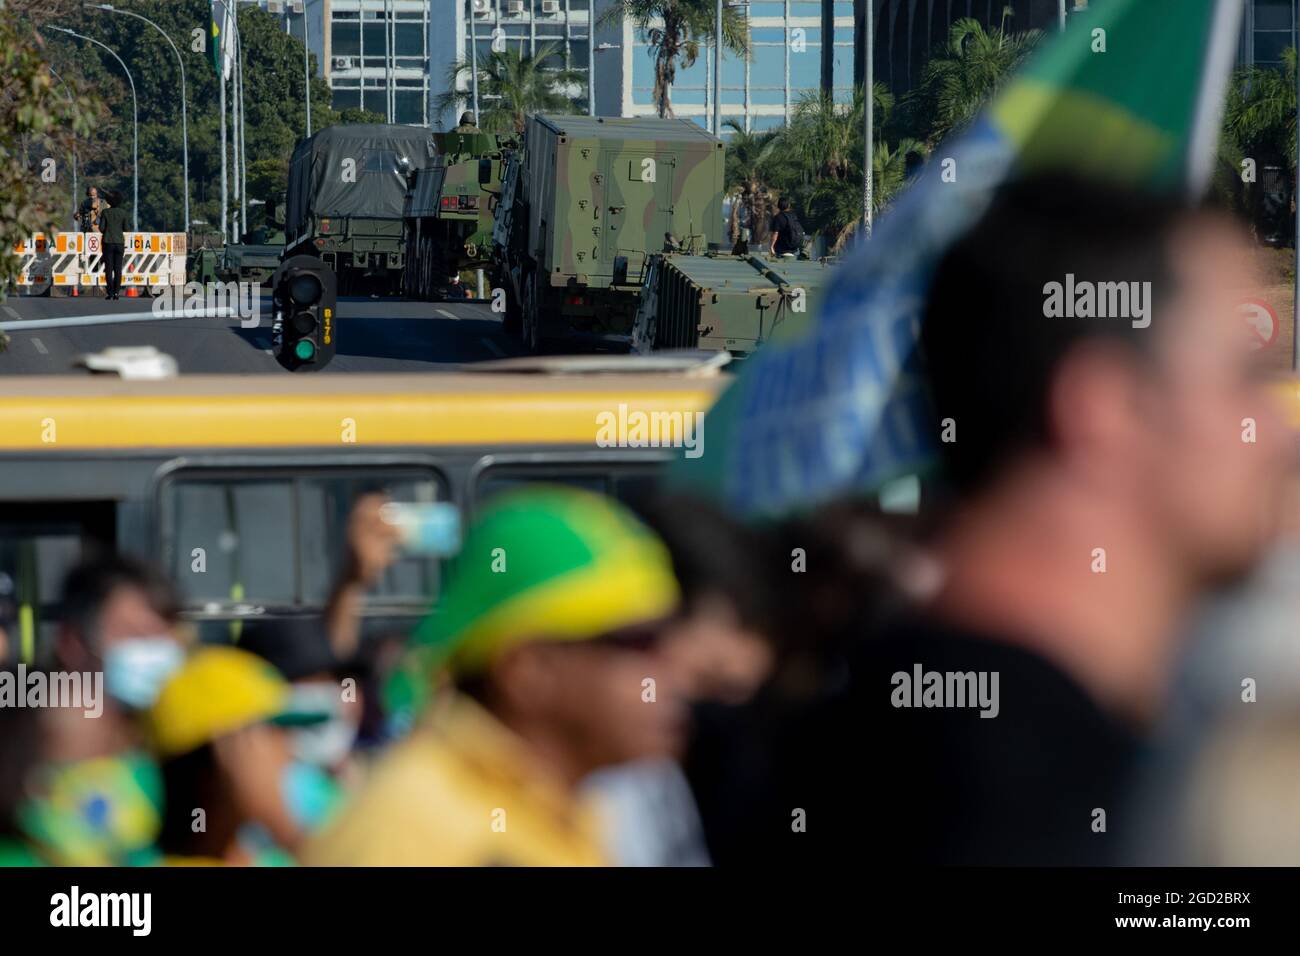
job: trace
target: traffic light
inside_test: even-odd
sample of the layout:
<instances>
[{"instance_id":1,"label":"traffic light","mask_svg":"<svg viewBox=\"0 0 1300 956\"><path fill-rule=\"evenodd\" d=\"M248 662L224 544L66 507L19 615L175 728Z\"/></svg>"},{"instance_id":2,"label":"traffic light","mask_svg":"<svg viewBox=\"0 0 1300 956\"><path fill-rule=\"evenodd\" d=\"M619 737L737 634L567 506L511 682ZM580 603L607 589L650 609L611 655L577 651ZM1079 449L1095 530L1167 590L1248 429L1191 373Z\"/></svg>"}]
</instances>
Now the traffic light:
<instances>
[{"instance_id":1,"label":"traffic light","mask_svg":"<svg viewBox=\"0 0 1300 956\"><path fill-rule=\"evenodd\" d=\"M282 261L273 278L273 348L278 362L289 371L304 372L320 370L334 357L336 342L336 278L332 270L318 258L308 255L298 255Z\"/></svg>"}]
</instances>

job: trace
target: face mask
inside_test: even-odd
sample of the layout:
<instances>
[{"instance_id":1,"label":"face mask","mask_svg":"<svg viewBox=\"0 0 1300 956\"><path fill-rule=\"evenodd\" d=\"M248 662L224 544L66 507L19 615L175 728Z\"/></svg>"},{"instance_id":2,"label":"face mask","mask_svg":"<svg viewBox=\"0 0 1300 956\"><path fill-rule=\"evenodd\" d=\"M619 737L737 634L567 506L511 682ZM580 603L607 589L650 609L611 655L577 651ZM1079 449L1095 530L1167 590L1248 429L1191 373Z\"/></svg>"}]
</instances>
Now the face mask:
<instances>
[{"instance_id":1,"label":"face mask","mask_svg":"<svg viewBox=\"0 0 1300 956\"><path fill-rule=\"evenodd\" d=\"M103 669L106 693L133 710L145 710L153 704L166 680L183 662L184 653L176 641L168 636L123 639L111 645L104 655Z\"/></svg>"},{"instance_id":2,"label":"face mask","mask_svg":"<svg viewBox=\"0 0 1300 956\"><path fill-rule=\"evenodd\" d=\"M292 698L295 708L331 715L326 721L294 729L292 736L292 746L295 757L304 762L323 768L334 768L349 754L358 734L358 727L344 716L337 685L330 683L306 683L293 686Z\"/></svg>"},{"instance_id":3,"label":"face mask","mask_svg":"<svg viewBox=\"0 0 1300 956\"><path fill-rule=\"evenodd\" d=\"M282 773L280 786L282 799L289 814L296 824L305 830L311 831L325 823L339 802L341 791L331 778L318 767L295 761L288 764Z\"/></svg>"},{"instance_id":4,"label":"face mask","mask_svg":"<svg viewBox=\"0 0 1300 956\"><path fill-rule=\"evenodd\" d=\"M341 717L335 717L319 724L296 729L293 734L292 745L294 755L301 761L322 768L333 768L342 762L351 750L358 734L358 728L350 721Z\"/></svg>"}]
</instances>

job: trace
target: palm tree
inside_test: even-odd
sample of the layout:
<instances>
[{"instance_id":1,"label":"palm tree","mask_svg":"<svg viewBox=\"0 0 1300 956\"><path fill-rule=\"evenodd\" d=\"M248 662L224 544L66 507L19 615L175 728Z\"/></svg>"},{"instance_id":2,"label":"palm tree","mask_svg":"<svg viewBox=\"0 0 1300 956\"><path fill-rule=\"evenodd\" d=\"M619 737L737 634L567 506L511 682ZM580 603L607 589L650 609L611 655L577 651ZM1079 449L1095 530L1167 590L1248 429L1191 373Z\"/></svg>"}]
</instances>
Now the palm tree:
<instances>
[{"instance_id":1,"label":"palm tree","mask_svg":"<svg viewBox=\"0 0 1300 956\"><path fill-rule=\"evenodd\" d=\"M873 151L873 213L878 213L889 205L906 184L910 162L915 158L923 158L926 154L925 145L913 138L901 139L892 150L887 143L877 142ZM862 226L862 192L835 186L820 184L813 192L812 203L822 206L822 214L827 221L827 233L832 254L840 254ZM854 171L857 181L861 183L861 164L859 160Z\"/></svg>"},{"instance_id":2,"label":"palm tree","mask_svg":"<svg viewBox=\"0 0 1300 956\"><path fill-rule=\"evenodd\" d=\"M725 192L734 199L747 191L752 215L752 241L761 244L766 237L770 218L770 193L780 174L780 160L779 151L781 130L747 131L737 120L726 120L723 125L732 131L727 143L725 178ZM731 209L730 235L733 242L738 238L740 202L733 201Z\"/></svg>"},{"instance_id":3,"label":"palm tree","mask_svg":"<svg viewBox=\"0 0 1300 956\"><path fill-rule=\"evenodd\" d=\"M947 41L925 65L919 85L911 96L919 114L930 119L929 144L934 145L951 131L969 123L1029 54L1042 36L1040 29L1010 34L1005 23L1015 13L1009 5L1003 9L999 27L988 30L974 18L962 18L952 24Z\"/></svg>"},{"instance_id":4,"label":"palm tree","mask_svg":"<svg viewBox=\"0 0 1300 956\"><path fill-rule=\"evenodd\" d=\"M654 103L660 117L672 117L671 90L679 64L683 68L690 68L699 57L703 42L712 38L715 29L716 11L714 0L619 0L607 9L597 21L600 26L618 23L625 17L632 22L648 45L648 51L655 63ZM748 22L737 8L723 7L723 43L733 54L747 56L749 49Z\"/></svg>"},{"instance_id":5,"label":"palm tree","mask_svg":"<svg viewBox=\"0 0 1300 956\"><path fill-rule=\"evenodd\" d=\"M574 103L569 91L582 83L584 74L572 69L547 67L546 61L558 53L558 43L547 43L537 47L532 55L523 54L522 48L508 48L500 52L494 51L479 66L480 115L477 120L482 130L497 133L523 133L526 114L536 112L569 113L574 112ZM457 89L461 81L472 76L472 64L460 61L448 69L445 92L435 99L439 112L454 108L464 97L463 89Z\"/></svg>"},{"instance_id":6,"label":"palm tree","mask_svg":"<svg viewBox=\"0 0 1300 956\"><path fill-rule=\"evenodd\" d=\"M1286 157L1293 172L1296 167L1296 82L1297 56L1294 46L1283 50L1283 70L1254 66L1238 72L1230 88L1225 108L1224 127L1241 150L1273 149Z\"/></svg>"}]
</instances>

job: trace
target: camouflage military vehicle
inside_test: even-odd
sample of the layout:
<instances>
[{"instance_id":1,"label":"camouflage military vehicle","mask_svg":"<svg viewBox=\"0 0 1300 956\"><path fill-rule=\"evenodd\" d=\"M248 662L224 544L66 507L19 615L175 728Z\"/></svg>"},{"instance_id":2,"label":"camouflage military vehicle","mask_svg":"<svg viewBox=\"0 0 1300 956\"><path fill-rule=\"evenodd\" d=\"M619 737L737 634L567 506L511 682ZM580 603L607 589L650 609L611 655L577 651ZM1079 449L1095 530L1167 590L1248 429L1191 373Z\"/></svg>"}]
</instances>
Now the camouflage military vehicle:
<instances>
[{"instance_id":1,"label":"camouflage military vehicle","mask_svg":"<svg viewBox=\"0 0 1300 956\"><path fill-rule=\"evenodd\" d=\"M288 237L283 258L305 253L321 257L336 273L343 294L369 286L388 293L399 290L405 256L404 210L409 174L433 163L436 153L432 135L425 127L378 124L355 124L329 127L298 143L290 162L285 229Z\"/></svg>"},{"instance_id":2,"label":"camouflage military vehicle","mask_svg":"<svg viewBox=\"0 0 1300 956\"><path fill-rule=\"evenodd\" d=\"M402 290L407 297L426 300L440 297L449 275L466 269L486 267L490 259L493 218L500 192L505 155L514 141L491 133L433 133L437 156L432 165L411 173L405 208L405 266Z\"/></svg>"},{"instance_id":3,"label":"camouflage military vehicle","mask_svg":"<svg viewBox=\"0 0 1300 956\"><path fill-rule=\"evenodd\" d=\"M662 254L651 256L645 275L632 335L632 351L640 353L667 348L726 350L739 357L754 352L782 323L803 321L818 308L832 273L833 262L747 256L717 255L698 256Z\"/></svg>"},{"instance_id":4,"label":"camouflage military vehicle","mask_svg":"<svg viewBox=\"0 0 1300 956\"><path fill-rule=\"evenodd\" d=\"M644 269L649 255L669 247L703 253L721 234L724 144L696 125L676 119L533 115L528 119L523 146L508 162L493 232L494 284L505 289L508 326L518 329L533 350L547 337L628 347Z\"/></svg>"},{"instance_id":5,"label":"camouflage military vehicle","mask_svg":"<svg viewBox=\"0 0 1300 956\"><path fill-rule=\"evenodd\" d=\"M260 227L242 236L243 242L226 246L217 263L216 277L224 282L233 281L255 282L261 284L267 282L278 268L285 246L285 236L283 230L267 227Z\"/></svg>"}]
</instances>

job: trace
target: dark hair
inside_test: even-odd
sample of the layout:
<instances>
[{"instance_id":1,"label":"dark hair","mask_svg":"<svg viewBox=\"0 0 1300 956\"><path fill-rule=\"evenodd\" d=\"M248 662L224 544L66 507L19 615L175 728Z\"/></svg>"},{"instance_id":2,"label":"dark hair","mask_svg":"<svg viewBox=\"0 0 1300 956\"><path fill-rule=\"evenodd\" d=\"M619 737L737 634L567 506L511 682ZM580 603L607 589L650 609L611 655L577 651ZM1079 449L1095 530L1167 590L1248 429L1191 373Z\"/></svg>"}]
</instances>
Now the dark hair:
<instances>
[{"instance_id":1,"label":"dark hair","mask_svg":"<svg viewBox=\"0 0 1300 956\"><path fill-rule=\"evenodd\" d=\"M772 626L772 589L763 583L771 563L767 560L768 540L762 533L736 521L715 505L699 498L685 495L665 495L634 504L637 514L664 542L681 589L683 606L688 611L701 600L716 595L728 601L745 627L768 634Z\"/></svg>"},{"instance_id":2,"label":"dark hair","mask_svg":"<svg viewBox=\"0 0 1300 956\"><path fill-rule=\"evenodd\" d=\"M209 817L224 813L223 795L219 790L218 773L211 744L205 744L196 749L163 762L160 768L163 781L164 795L163 819L158 839L158 847L164 854L186 856L198 854L197 846L206 842L204 831L196 834L193 828L193 810L202 808ZM219 821L210 819L206 823L211 830Z\"/></svg>"},{"instance_id":3,"label":"dark hair","mask_svg":"<svg viewBox=\"0 0 1300 956\"><path fill-rule=\"evenodd\" d=\"M179 599L170 581L154 566L129 556L116 554L89 560L73 568L64 580L62 606L63 620L87 642L94 640L100 615L113 592L122 587L138 588L146 594L152 608L167 620L173 620L179 615Z\"/></svg>"},{"instance_id":4,"label":"dark hair","mask_svg":"<svg viewBox=\"0 0 1300 956\"><path fill-rule=\"evenodd\" d=\"M121 192L117 190L113 190L108 193L108 200L112 206L121 206L124 200Z\"/></svg>"},{"instance_id":5,"label":"dark hair","mask_svg":"<svg viewBox=\"0 0 1300 956\"><path fill-rule=\"evenodd\" d=\"M1121 343L1136 357L1150 357L1168 319L1158 307L1171 296L1170 235L1197 212L1175 199L1062 175L1026 178L1000 189L984 215L944 254L933 277L922 321L921 349L934 402L936 435L944 418L954 420L957 440L939 443L947 477L958 493L972 493L988 483L1016 455L1050 441L1046 408L1050 386L1063 358L1084 342L1103 340ZM1126 318L1071 318L1046 315L1047 283L1065 283L1067 274L1096 283L1151 282L1152 326L1138 329Z\"/></svg>"},{"instance_id":6,"label":"dark hair","mask_svg":"<svg viewBox=\"0 0 1300 956\"><path fill-rule=\"evenodd\" d=\"M783 197L778 202L778 211L787 211L791 208L791 204L789 200Z\"/></svg>"}]
</instances>

